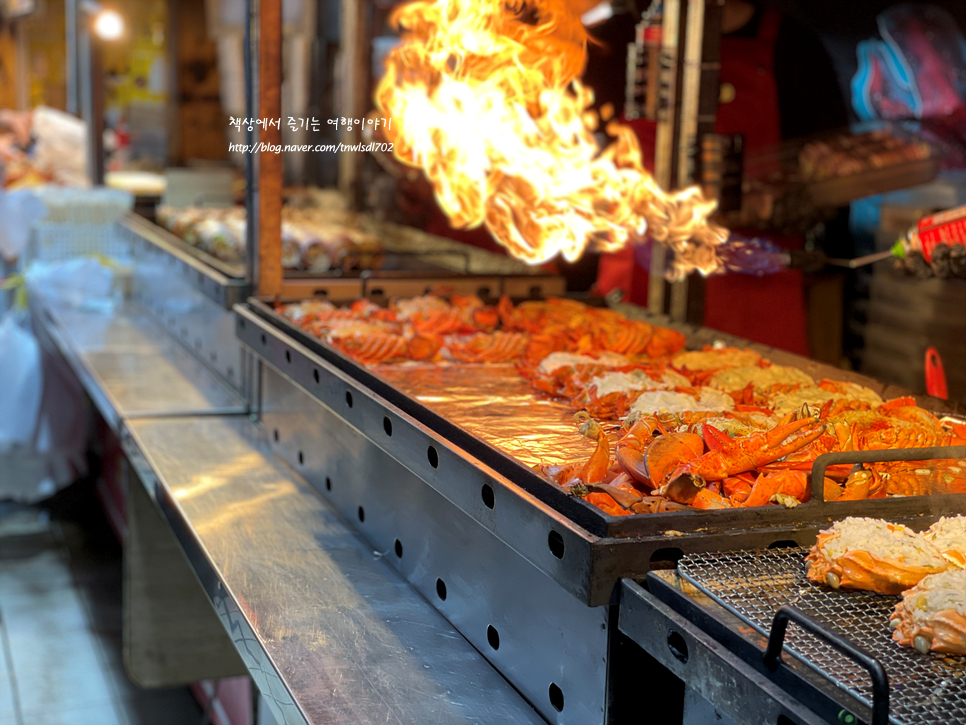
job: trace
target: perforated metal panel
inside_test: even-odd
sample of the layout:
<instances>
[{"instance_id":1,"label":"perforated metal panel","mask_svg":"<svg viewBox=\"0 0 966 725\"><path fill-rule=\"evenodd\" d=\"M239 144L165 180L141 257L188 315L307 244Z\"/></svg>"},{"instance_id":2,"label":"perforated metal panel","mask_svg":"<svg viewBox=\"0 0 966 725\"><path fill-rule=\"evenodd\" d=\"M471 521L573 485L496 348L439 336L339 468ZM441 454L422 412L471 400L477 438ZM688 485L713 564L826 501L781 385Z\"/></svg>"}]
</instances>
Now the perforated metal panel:
<instances>
[{"instance_id":1,"label":"perforated metal panel","mask_svg":"<svg viewBox=\"0 0 966 725\"><path fill-rule=\"evenodd\" d=\"M889 625L890 616L900 597L856 591L835 591L806 579L805 548L687 555L678 566L681 575L760 632L767 635L776 611L783 605L794 605L812 617L828 624L875 656L886 669L890 681L891 721L904 725L966 722L966 657L953 657L936 654L923 655L893 642ZM842 688L871 706L871 682L867 672L818 638L791 624L786 639L786 650Z\"/></svg>"}]
</instances>

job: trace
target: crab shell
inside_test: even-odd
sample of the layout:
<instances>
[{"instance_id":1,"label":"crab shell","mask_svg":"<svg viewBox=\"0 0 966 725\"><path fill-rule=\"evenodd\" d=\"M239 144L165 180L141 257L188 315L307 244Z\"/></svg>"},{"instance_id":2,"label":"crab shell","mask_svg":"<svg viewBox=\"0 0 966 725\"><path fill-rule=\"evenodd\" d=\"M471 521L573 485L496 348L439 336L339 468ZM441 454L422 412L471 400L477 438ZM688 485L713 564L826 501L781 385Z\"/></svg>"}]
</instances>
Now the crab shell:
<instances>
[{"instance_id":1,"label":"crab shell","mask_svg":"<svg viewBox=\"0 0 966 725\"><path fill-rule=\"evenodd\" d=\"M944 571L946 567L935 567L912 566L895 560L879 557L870 552L862 550L853 550L834 560L828 557L824 552L823 544L836 534L823 533L818 535L816 543L805 560L809 566L806 576L812 581L827 584L827 575L831 573L839 580L838 588L867 590L882 594L897 595L916 585L926 576Z\"/></svg>"},{"instance_id":2,"label":"crab shell","mask_svg":"<svg viewBox=\"0 0 966 725\"><path fill-rule=\"evenodd\" d=\"M929 651L957 655L966 655L966 616L953 609L940 610L934 613L924 622L914 622L909 610L916 606L913 600L919 595L917 589L906 593L892 615L892 620L899 622L892 635L894 641L905 646L916 646L916 639L920 636L930 643Z\"/></svg>"}]
</instances>

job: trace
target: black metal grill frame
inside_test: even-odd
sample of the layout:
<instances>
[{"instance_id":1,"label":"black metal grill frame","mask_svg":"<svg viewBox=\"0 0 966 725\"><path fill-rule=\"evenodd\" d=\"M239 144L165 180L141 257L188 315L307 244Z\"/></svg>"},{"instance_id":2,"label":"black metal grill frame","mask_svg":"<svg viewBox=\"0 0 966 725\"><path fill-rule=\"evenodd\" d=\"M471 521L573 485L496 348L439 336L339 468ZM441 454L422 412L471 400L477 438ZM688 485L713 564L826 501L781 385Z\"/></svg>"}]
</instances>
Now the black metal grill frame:
<instances>
[{"instance_id":1,"label":"black metal grill frame","mask_svg":"<svg viewBox=\"0 0 966 725\"><path fill-rule=\"evenodd\" d=\"M936 654L924 655L892 642L889 617L899 598L860 591L835 591L805 579L804 549L779 549L697 554L683 558L678 567L679 575L764 636L771 636L764 662L775 664L776 647L782 647L779 629L786 618L775 615L788 607L806 615L796 623L805 622L810 631L797 626L789 630L785 646L795 657L822 675L828 682L878 710L871 721L883 723L886 712L897 725L925 725L946 720L950 722L966 721L966 657L952 657ZM891 684L885 697L882 693L883 677L874 689L869 674L870 662L884 669ZM865 661L853 651L848 657L840 654L842 645L865 651Z\"/></svg>"},{"instance_id":2,"label":"black metal grill frame","mask_svg":"<svg viewBox=\"0 0 966 725\"><path fill-rule=\"evenodd\" d=\"M683 511L623 516L611 516L547 481L508 455L468 433L375 375L360 364L303 330L273 309L268 300L251 298L247 304L252 312L346 374L351 376L384 399L488 466L505 476L516 485L554 508L594 535L606 538L623 539L660 534L669 530L682 533L703 532L751 531L769 527L786 527L792 530L805 524L823 524L831 520L860 515L873 517L900 518L922 514L966 513L966 495L935 495L926 497L879 499L843 502L824 502L821 495L793 509L774 506L744 509L724 509L709 511ZM826 466L833 463L956 458L966 457L966 446L827 454L816 460L816 470L824 472Z\"/></svg>"}]
</instances>

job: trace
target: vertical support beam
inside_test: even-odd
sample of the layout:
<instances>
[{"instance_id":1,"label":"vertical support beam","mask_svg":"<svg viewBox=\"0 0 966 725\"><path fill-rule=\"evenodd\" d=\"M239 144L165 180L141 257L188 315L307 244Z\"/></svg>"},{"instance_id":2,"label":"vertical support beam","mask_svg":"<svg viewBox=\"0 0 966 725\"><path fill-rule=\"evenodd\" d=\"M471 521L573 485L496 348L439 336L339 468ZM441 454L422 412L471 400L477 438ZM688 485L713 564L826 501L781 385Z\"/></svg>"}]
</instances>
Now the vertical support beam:
<instances>
[{"instance_id":1,"label":"vertical support beam","mask_svg":"<svg viewBox=\"0 0 966 725\"><path fill-rule=\"evenodd\" d=\"M86 169L88 178L93 186L102 185L104 180L103 116L104 108L104 87L102 49L100 40L93 35L90 26L90 17L84 13L78 30L79 72L79 88L82 117L86 125Z\"/></svg>"},{"instance_id":2,"label":"vertical support beam","mask_svg":"<svg viewBox=\"0 0 966 725\"><path fill-rule=\"evenodd\" d=\"M676 157L674 151L677 143L680 24L682 8L680 0L665 0L662 14L661 87L662 95L659 104L655 149L655 178L662 189L670 190L675 180L674 168ZM665 249L660 243L652 243L648 288L648 309L655 314L664 314L665 288Z\"/></svg>"},{"instance_id":3,"label":"vertical support beam","mask_svg":"<svg viewBox=\"0 0 966 725\"><path fill-rule=\"evenodd\" d=\"M16 48L16 109L23 111L30 109L30 94L28 46L26 27L23 22L13 23Z\"/></svg>"},{"instance_id":4,"label":"vertical support beam","mask_svg":"<svg viewBox=\"0 0 966 725\"><path fill-rule=\"evenodd\" d=\"M369 46L367 34L365 6L363 0L340 0L341 92L343 108L336 111L356 119L361 119L367 110L369 84L368 59ZM338 186L349 202L351 208L358 209L361 204L361 165L366 157L360 153L340 153L339 158L339 175ZM361 126L355 125L351 131L343 127L340 140L347 144L358 144L361 139Z\"/></svg>"},{"instance_id":5,"label":"vertical support beam","mask_svg":"<svg viewBox=\"0 0 966 725\"><path fill-rule=\"evenodd\" d=\"M260 296L273 297L281 293L283 275L281 255L282 155L263 151L256 155L256 217L249 223L254 224L258 235L258 262L257 291ZM282 47L282 0L257 0L257 87L258 91L257 118L281 120ZM260 144L278 146L281 142L280 122L278 127L271 125L259 129L258 138Z\"/></svg>"},{"instance_id":6,"label":"vertical support beam","mask_svg":"<svg viewBox=\"0 0 966 725\"><path fill-rule=\"evenodd\" d=\"M681 100L675 186L681 189L694 181L695 159L699 144L697 140L701 83L702 54L705 13L705 0L687 0L687 7L682 68ZM674 321L683 322L688 316L688 278L671 284L669 314Z\"/></svg>"},{"instance_id":7,"label":"vertical support beam","mask_svg":"<svg viewBox=\"0 0 966 725\"><path fill-rule=\"evenodd\" d=\"M105 176L105 164L103 138L104 130L104 87L105 89L103 58L103 46L102 41L87 30L90 46L90 73L87 81L90 85L91 109L91 115L87 122L89 138L88 149L88 167L90 171L91 182L93 186L103 186Z\"/></svg>"},{"instance_id":8,"label":"vertical support beam","mask_svg":"<svg viewBox=\"0 0 966 725\"><path fill-rule=\"evenodd\" d=\"M77 116L81 113L78 83L79 56L78 51L78 0L65 0L66 52L66 111Z\"/></svg>"}]
</instances>

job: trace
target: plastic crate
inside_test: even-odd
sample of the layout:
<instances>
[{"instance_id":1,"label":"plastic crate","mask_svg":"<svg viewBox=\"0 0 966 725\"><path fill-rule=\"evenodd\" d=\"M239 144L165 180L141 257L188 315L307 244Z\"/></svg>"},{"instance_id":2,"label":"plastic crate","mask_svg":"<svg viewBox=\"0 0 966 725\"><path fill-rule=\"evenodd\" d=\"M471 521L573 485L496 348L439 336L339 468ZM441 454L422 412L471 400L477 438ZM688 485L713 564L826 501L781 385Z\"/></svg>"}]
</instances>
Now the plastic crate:
<instances>
[{"instance_id":1,"label":"plastic crate","mask_svg":"<svg viewBox=\"0 0 966 725\"><path fill-rule=\"evenodd\" d=\"M26 258L30 261L52 262L87 255L103 255L109 258L121 261L131 259L131 242L120 235L114 222L97 224L85 223L68 223L44 221L34 225Z\"/></svg>"},{"instance_id":2,"label":"plastic crate","mask_svg":"<svg viewBox=\"0 0 966 725\"><path fill-rule=\"evenodd\" d=\"M134 196L126 191L108 188L82 189L63 187L48 186L36 189L33 193L46 204L47 212L44 221L58 223L75 223L95 225L109 224L132 209L134 204Z\"/></svg>"}]
</instances>

